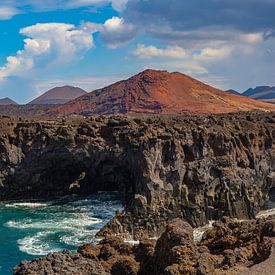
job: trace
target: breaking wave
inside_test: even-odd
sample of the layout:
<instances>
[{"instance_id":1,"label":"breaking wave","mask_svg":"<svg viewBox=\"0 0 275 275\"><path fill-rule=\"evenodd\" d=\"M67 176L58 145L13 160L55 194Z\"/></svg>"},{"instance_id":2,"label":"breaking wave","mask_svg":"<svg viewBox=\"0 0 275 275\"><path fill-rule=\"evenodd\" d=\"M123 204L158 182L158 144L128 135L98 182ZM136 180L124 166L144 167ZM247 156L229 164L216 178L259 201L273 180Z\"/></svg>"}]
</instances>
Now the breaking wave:
<instances>
[{"instance_id":1,"label":"breaking wave","mask_svg":"<svg viewBox=\"0 0 275 275\"><path fill-rule=\"evenodd\" d=\"M11 215L11 219L6 220L3 226L12 230L19 236L16 242L20 251L29 255L38 256L42 256L54 251L59 251L65 249L75 250L80 245L89 242L95 242L95 236L97 231L114 216L116 211L122 211L122 207L121 202L115 194L107 194L103 193L98 195L87 198L77 198L79 197L61 199L49 202L39 202L9 203L4 205L4 209L10 209L14 215Z\"/></svg>"}]
</instances>

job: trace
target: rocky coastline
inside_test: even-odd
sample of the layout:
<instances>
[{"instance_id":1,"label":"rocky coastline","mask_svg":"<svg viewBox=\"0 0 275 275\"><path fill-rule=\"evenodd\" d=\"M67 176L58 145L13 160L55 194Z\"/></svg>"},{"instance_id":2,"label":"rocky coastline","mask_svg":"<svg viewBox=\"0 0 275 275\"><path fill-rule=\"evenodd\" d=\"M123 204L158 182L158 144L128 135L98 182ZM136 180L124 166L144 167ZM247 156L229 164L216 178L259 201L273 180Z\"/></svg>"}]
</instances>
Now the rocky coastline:
<instances>
[{"instance_id":1,"label":"rocky coastline","mask_svg":"<svg viewBox=\"0 0 275 275\"><path fill-rule=\"evenodd\" d=\"M125 212L116 214L113 220L100 230L98 236L106 240L115 234L118 238L131 238L141 240L158 237L157 245L149 247L155 262L161 252L158 243L164 238L164 244L169 237L163 237L177 218L177 224L184 221L194 227L202 225L211 220L219 220L226 216L241 219L253 219L272 193L275 186L275 127L275 113L255 112L202 116L137 116L133 117L113 116L100 116L83 119L75 118L48 120L30 120L13 118L4 116L0 118L0 200L18 200L43 199L74 194L88 195L101 191L120 191L125 208ZM224 255L224 251L211 250L215 239L212 244L198 245L207 248L204 252L196 244L194 250L186 244L178 244L191 258L183 262L194 262L195 269L189 274L212 274L210 273L198 273L198 255L205 253ZM57 257L57 262L62 263L62 256L71 261L72 267L77 260L79 266L85 267L85 262L94 260L79 254L64 253L47 256L51 258ZM263 229L253 225L259 237L251 237L265 252L267 257L271 252L272 244L263 237L271 237L272 233L260 233ZM129 260L135 267L135 273L111 273L115 274L138 274L143 263L134 252L128 254L129 259L118 263L118 269L129 267ZM165 266L154 265L161 274L181 274L182 263L170 262ZM220 227L229 227L230 231L220 229L207 236L220 236L220 232L235 232L225 220ZM257 255L263 252L254 248L255 255L248 259L245 265L250 265L259 261ZM231 245L216 244L231 249L228 255L238 247L246 244L247 238L243 243ZM28 272L23 262L16 270L17 274L38 274ZM108 261L94 252L99 261ZM111 272L109 268L102 266L104 272ZM222 264L214 265L213 269L219 269ZM180 252L171 248L181 259ZM87 248L95 251L100 248ZM131 262L134 256L136 263ZM48 261L46 257L40 261Z\"/></svg>"},{"instance_id":2,"label":"rocky coastline","mask_svg":"<svg viewBox=\"0 0 275 275\"><path fill-rule=\"evenodd\" d=\"M80 247L76 253L72 253L68 251L50 254L46 257L30 262L24 261L14 268L14 275L66 274L71 275L76 274L83 275L92 274L133 275L142 274L146 275L157 274L174 275L179 274L217 274L242 274L252 266L254 266L266 260L274 250L275 246L270 237L275 237L275 216L268 219L262 219L239 222L224 218L214 223L213 228L206 231L203 236L202 240L198 243L194 243L193 229L189 224L181 219L176 219L172 220L158 240L143 239L139 244L133 245L126 243L120 237L108 237L102 240L98 245L86 244Z\"/></svg>"}]
</instances>

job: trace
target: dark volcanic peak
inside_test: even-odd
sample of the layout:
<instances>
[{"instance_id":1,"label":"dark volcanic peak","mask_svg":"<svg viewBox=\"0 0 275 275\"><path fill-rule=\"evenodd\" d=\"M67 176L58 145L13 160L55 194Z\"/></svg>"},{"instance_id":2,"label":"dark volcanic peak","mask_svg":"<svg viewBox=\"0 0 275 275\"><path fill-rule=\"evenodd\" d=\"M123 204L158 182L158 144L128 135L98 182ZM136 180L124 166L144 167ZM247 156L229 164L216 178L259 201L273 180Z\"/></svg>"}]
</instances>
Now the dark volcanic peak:
<instances>
[{"instance_id":1,"label":"dark volcanic peak","mask_svg":"<svg viewBox=\"0 0 275 275\"><path fill-rule=\"evenodd\" d=\"M68 86L64 86L62 87L57 87L50 90L40 96L29 103L30 104L63 104L68 102L87 93L83 89L76 87Z\"/></svg>"},{"instance_id":2,"label":"dark volcanic peak","mask_svg":"<svg viewBox=\"0 0 275 275\"><path fill-rule=\"evenodd\" d=\"M275 103L275 87L265 86L260 86L253 89L254 88L251 88L244 92L243 95L252 98L259 100L268 102Z\"/></svg>"},{"instance_id":3,"label":"dark volcanic peak","mask_svg":"<svg viewBox=\"0 0 275 275\"><path fill-rule=\"evenodd\" d=\"M250 96L260 92L266 91L272 89L272 87L268 86L259 86L255 88L250 88L243 93L244 96Z\"/></svg>"},{"instance_id":4,"label":"dark volcanic peak","mask_svg":"<svg viewBox=\"0 0 275 275\"><path fill-rule=\"evenodd\" d=\"M176 72L172 73L166 71L146 70L126 80L118 82L102 89L97 90L71 101L64 105L53 109L51 115L68 115L75 114L88 115L131 114L144 113L155 114L188 113L202 114L213 113L222 113L242 111L246 111L255 109L264 110L273 110L275 106L243 97L238 95L230 94L205 84L184 74Z\"/></svg>"},{"instance_id":5,"label":"dark volcanic peak","mask_svg":"<svg viewBox=\"0 0 275 275\"><path fill-rule=\"evenodd\" d=\"M0 99L0 105L18 105L16 102L11 99L7 97L5 98Z\"/></svg>"}]
</instances>

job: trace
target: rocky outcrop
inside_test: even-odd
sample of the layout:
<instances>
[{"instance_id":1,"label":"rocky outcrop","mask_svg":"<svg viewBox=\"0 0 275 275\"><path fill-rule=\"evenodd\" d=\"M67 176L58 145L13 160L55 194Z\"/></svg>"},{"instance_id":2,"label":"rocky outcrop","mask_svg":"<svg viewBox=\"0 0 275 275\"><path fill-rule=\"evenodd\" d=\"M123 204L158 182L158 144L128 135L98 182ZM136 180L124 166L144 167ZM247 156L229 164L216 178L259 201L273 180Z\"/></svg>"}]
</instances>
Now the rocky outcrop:
<instances>
[{"instance_id":1,"label":"rocky outcrop","mask_svg":"<svg viewBox=\"0 0 275 275\"><path fill-rule=\"evenodd\" d=\"M274 220L271 219L267 220L252 220L244 222L234 221L224 218L222 220L213 224L213 229L208 230L204 235L200 245L208 247L209 251L213 254L218 255L222 254L224 256L223 265L228 268L232 267L238 263L248 266L254 265L267 259L271 253L272 246L272 242L270 238L267 238L273 236L274 225Z\"/></svg>"},{"instance_id":2,"label":"rocky outcrop","mask_svg":"<svg viewBox=\"0 0 275 275\"><path fill-rule=\"evenodd\" d=\"M73 194L90 194L99 191L111 191L115 190L120 192L125 206L125 212L119 214L99 232L99 236L105 236L113 233L135 237L160 236L168 222L174 218L183 218L195 226L203 224L212 219L218 219L225 215L240 218L253 218L267 199L274 184L275 158L274 149L275 129L275 113L262 113L252 112L213 116L181 116L97 117L86 119L43 121L19 121L1 117L0 146L0 196L1 200L22 199L44 199L49 197Z\"/></svg>"},{"instance_id":3,"label":"rocky outcrop","mask_svg":"<svg viewBox=\"0 0 275 275\"><path fill-rule=\"evenodd\" d=\"M128 275L144 275L159 274L163 275L188 274L193 275L198 274L202 275L207 274L232 274L231 269L238 270L243 266L251 266L266 259L271 254L271 239L274 223L270 220L257 220L237 223L228 219L224 219L220 222L215 224L213 229L206 232L201 243L195 244L193 237L193 229L188 223L180 219L174 219L168 226L157 242L146 240L141 241L138 245L133 246L116 237L106 238L97 245L85 244L78 249L78 253L71 253L67 251L50 254L44 258L30 262L25 261L18 265L14 270L14 275L33 274L47 274L51 275L56 274L92 274L97 275L106 274L119 275L123 274ZM236 234L240 234L240 238L236 239Z\"/></svg>"}]
</instances>

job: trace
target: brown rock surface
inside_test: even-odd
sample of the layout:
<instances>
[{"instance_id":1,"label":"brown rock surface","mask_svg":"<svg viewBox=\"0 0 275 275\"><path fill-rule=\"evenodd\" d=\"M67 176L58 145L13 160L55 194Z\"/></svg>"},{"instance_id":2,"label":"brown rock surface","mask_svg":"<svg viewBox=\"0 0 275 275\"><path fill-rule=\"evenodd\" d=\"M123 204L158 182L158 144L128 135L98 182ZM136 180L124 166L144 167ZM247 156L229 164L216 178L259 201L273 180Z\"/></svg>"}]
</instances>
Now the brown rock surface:
<instances>
[{"instance_id":1,"label":"brown rock surface","mask_svg":"<svg viewBox=\"0 0 275 275\"><path fill-rule=\"evenodd\" d=\"M196 246L193 239L193 230L191 226L186 222L180 219L176 219L171 222L167 227L165 231L162 235L158 240L156 244L154 257L154 261L155 269L157 274L196 274L196 270L198 254Z\"/></svg>"},{"instance_id":2,"label":"brown rock surface","mask_svg":"<svg viewBox=\"0 0 275 275\"><path fill-rule=\"evenodd\" d=\"M229 220L223 223L222 228L228 228L225 232L230 232L230 236L242 232L243 236L240 241L234 243L234 250L226 248L229 243L232 248L231 242L223 242L223 236L218 229L221 225L216 224L213 229L206 233L203 241L198 245L194 243L192 227L186 222L179 219L175 219L169 224L164 232L154 246L148 240L142 241L139 245L131 246L114 237L103 240L97 246L89 245L85 245L79 248L77 253L64 252L49 254L47 257L29 262L23 262L14 269L16 275L29 274L90 274L99 275L103 274L120 275L141 275L158 274L162 275L189 274L198 274L202 275L211 274L234 274L235 271L241 272L245 269L244 264L238 257L238 253L237 249L241 249L250 245L256 243L258 247L265 242L265 238L269 242L270 227L271 223L267 220L248 221L239 223ZM258 258L259 250L252 251L256 257L252 257L251 265L255 264L255 259L263 261L262 257ZM219 238L223 244L218 250L213 250L213 247L217 247ZM207 242L207 246L204 246L207 236L211 236ZM234 224L234 228L232 232L232 224ZM227 235L225 239L231 239Z\"/></svg>"},{"instance_id":3,"label":"brown rock surface","mask_svg":"<svg viewBox=\"0 0 275 275\"><path fill-rule=\"evenodd\" d=\"M94 91L90 93L49 111L49 115L62 115L79 114L87 116L98 114L137 114L141 113L158 114L193 113L198 114L221 113L256 110L275 110L275 106L273 105L237 95L227 93L212 87L181 73L169 73L165 71L146 70L134 76L127 80L118 82L105 88Z\"/></svg>"},{"instance_id":4,"label":"brown rock surface","mask_svg":"<svg viewBox=\"0 0 275 275\"><path fill-rule=\"evenodd\" d=\"M234 266L238 263L243 265L250 266L266 260L270 256L272 249L272 242L270 238L273 234L273 230L274 226L272 222L268 220L254 220L241 222L229 220L230 219L223 218L222 220L213 224L213 228L206 231L199 245L207 246L211 254L218 255L223 255L224 259L222 265L228 269Z\"/></svg>"},{"instance_id":5,"label":"brown rock surface","mask_svg":"<svg viewBox=\"0 0 275 275\"><path fill-rule=\"evenodd\" d=\"M99 262L83 257L79 254L72 253L68 251L62 252L49 254L47 257L32 261L32 262L23 261L23 262L14 268L14 275L42 275L46 274L51 275L76 275L74 274L83 275L91 274L96 275L103 275L108 274Z\"/></svg>"}]
</instances>

